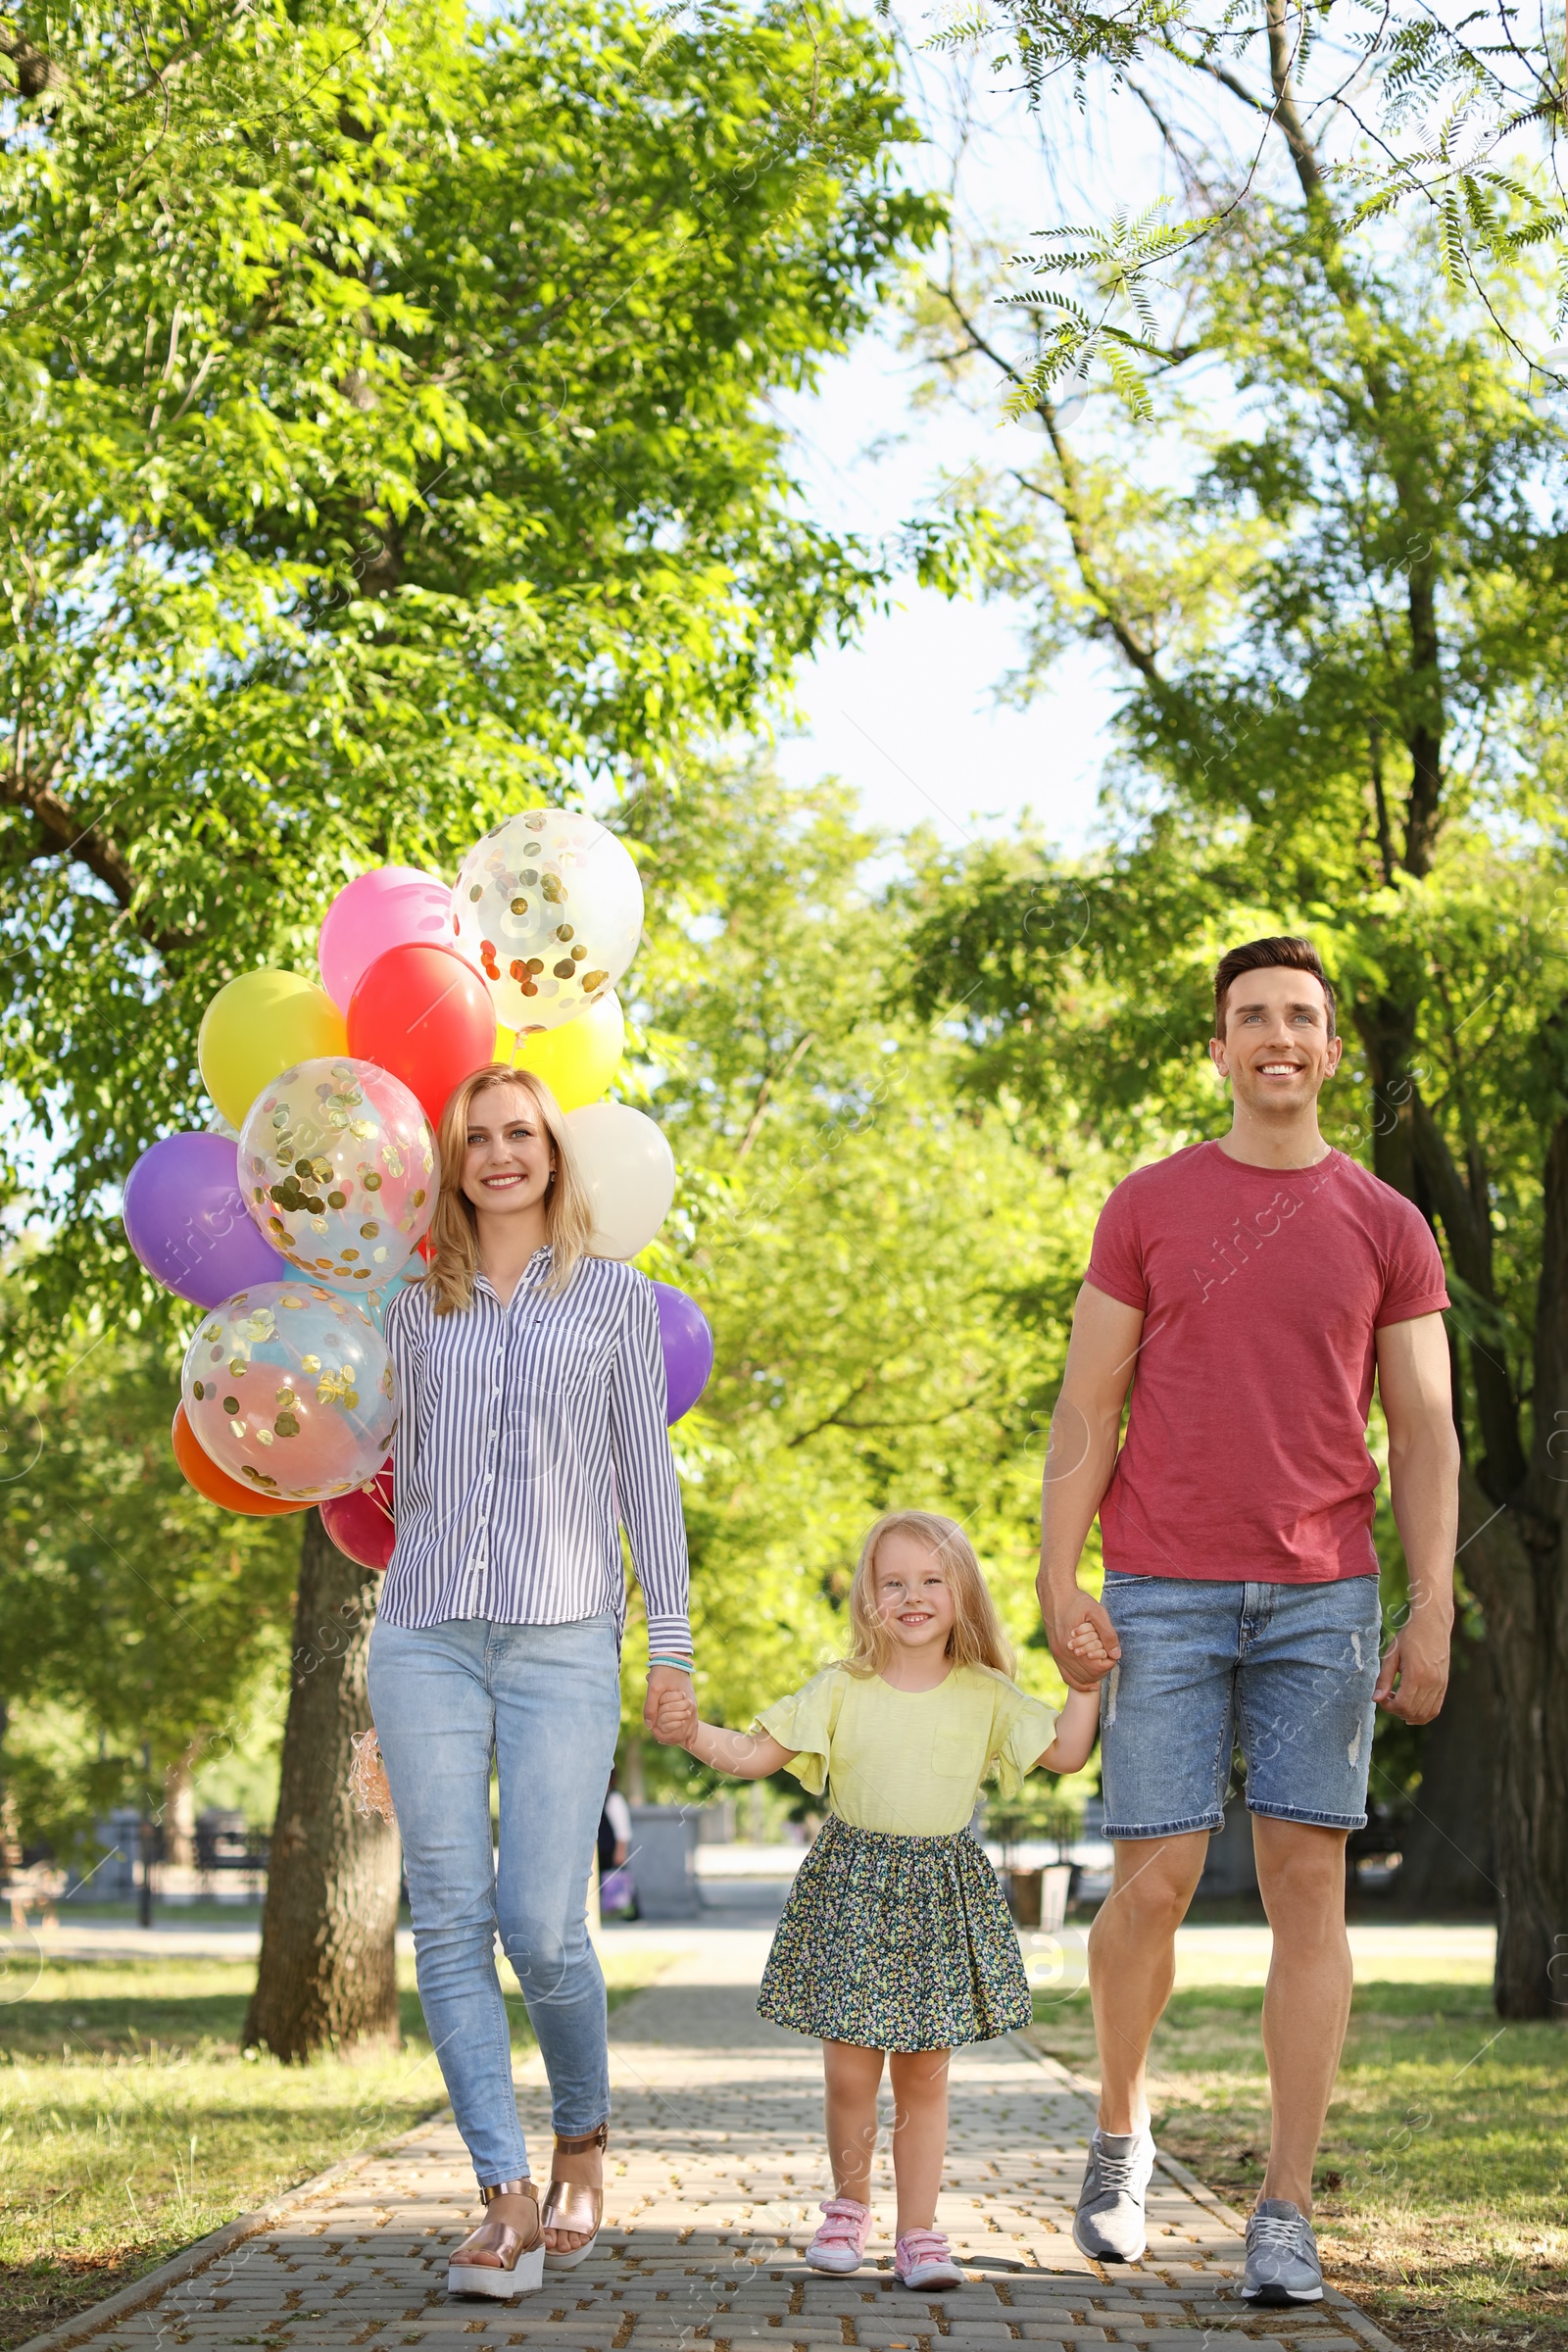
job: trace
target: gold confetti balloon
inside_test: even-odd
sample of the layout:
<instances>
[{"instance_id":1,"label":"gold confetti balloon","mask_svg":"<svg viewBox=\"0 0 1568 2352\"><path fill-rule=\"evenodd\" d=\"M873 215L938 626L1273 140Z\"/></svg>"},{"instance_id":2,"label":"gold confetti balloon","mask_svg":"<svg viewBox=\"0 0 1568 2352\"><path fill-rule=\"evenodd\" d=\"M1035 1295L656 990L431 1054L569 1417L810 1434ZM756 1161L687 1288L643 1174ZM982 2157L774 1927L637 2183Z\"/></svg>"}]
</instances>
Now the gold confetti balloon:
<instances>
[{"instance_id":1,"label":"gold confetti balloon","mask_svg":"<svg viewBox=\"0 0 1568 2352\"><path fill-rule=\"evenodd\" d=\"M586 812L551 808L515 815L478 843L464 860L452 896L453 945L485 974L500 1021L521 1036L562 1026L611 991L632 960L642 932L643 894L635 863L620 840Z\"/></svg>"},{"instance_id":2,"label":"gold confetti balloon","mask_svg":"<svg viewBox=\"0 0 1568 2352\"><path fill-rule=\"evenodd\" d=\"M301 1273L337 1290L364 1295L401 1275L431 1223L438 1186L435 1140L419 1102L402 1081L370 1062L331 1056L300 1062L263 1090L248 1113L238 1144L238 1170L246 1204L264 1236Z\"/></svg>"},{"instance_id":3,"label":"gold confetti balloon","mask_svg":"<svg viewBox=\"0 0 1568 2352\"><path fill-rule=\"evenodd\" d=\"M293 1281L255 1286L205 1316L186 1349L181 1378L182 1397L189 1426L208 1456L232 1477L261 1494L279 1499L318 1501L351 1492L381 1469L397 1417L394 1372L384 1342L355 1303L321 1285Z\"/></svg>"}]
</instances>

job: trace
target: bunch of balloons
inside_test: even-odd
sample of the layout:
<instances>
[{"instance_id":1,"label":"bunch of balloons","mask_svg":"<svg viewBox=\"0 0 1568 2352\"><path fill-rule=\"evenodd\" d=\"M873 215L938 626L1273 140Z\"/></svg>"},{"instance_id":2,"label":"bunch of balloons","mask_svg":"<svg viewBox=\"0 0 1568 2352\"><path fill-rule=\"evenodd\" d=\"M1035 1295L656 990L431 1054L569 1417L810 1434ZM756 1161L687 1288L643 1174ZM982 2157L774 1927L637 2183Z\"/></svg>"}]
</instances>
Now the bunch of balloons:
<instances>
[{"instance_id":1,"label":"bunch of balloons","mask_svg":"<svg viewBox=\"0 0 1568 2352\"><path fill-rule=\"evenodd\" d=\"M197 1060L219 1116L215 1131L168 1136L141 1155L124 1188L124 1230L139 1260L166 1289L205 1310L186 1352L172 1443L180 1471L197 1490L233 1510L257 1516L319 1506L329 1535L352 1559L379 1569L391 1558L395 1508L388 1446L398 1411L394 1375L376 1316L425 1240L438 1195L436 1130L451 1092L475 1069L498 1059L540 1076L566 1113L574 1154L595 1208L595 1252L629 1260L655 1239L674 1199L674 1157L654 1120L605 1096L620 1061L625 1026L615 990L640 942L643 901L636 866L620 840L584 812L549 808L512 816L469 851L451 889L435 875L397 865L364 872L336 895L319 929L319 982L269 967L242 973L216 994L200 1025ZM713 1337L696 1302L670 1285L655 1284L672 1423L693 1407L712 1368Z\"/></svg>"}]
</instances>

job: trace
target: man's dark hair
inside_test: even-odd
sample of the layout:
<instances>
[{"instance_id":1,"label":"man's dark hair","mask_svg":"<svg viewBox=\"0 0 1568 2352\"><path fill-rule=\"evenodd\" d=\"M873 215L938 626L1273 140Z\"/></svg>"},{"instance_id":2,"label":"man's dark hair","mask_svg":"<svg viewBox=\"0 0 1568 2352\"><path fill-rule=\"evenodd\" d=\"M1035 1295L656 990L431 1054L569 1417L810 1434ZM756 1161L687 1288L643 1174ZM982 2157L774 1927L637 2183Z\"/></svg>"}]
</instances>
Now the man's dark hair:
<instances>
[{"instance_id":1,"label":"man's dark hair","mask_svg":"<svg viewBox=\"0 0 1568 2352\"><path fill-rule=\"evenodd\" d=\"M1336 1003L1334 991L1316 949L1307 939L1294 936L1272 936L1247 943L1229 950L1217 965L1214 981L1214 1036L1223 1042L1227 998L1232 983L1244 973L1268 968L1289 968L1308 973L1320 982L1326 999L1328 1035L1331 1039L1336 1033Z\"/></svg>"}]
</instances>

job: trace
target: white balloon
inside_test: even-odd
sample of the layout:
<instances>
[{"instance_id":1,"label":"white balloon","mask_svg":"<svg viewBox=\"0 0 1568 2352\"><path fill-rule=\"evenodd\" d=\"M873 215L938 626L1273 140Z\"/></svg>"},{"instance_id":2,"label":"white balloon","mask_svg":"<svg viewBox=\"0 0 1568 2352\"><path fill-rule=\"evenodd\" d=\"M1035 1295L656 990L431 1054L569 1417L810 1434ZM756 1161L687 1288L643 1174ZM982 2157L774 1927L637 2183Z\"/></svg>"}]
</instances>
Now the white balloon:
<instances>
[{"instance_id":1,"label":"white balloon","mask_svg":"<svg viewBox=\"0 0 1568 2352\"><path fill-rule=\"evenodd\" d=\"M622 842L587 812L554 808L529 810L509 819L467 853L452 893L452 945L485 975L499 1019L522 1037L534 1031L557 1028L610 992L628 966L639 943L643 913L643 892L635 863Z\"/></svg>"},{"instance_id":2,"label":"white balloon","mask_svg":"<svg viewBox=\"0 0 1568 2352\"><path fill-rule=\"evenodd\" d=\"M671 1149L656 1122L626 1104L601 1101L569 1112L565 1119L576 1170L589 1195L596 1218L591 1248L596 1255L623 1260L633 1258L657 1236L673 1200L676 1172Z\"/></svg>"}]
</instances>

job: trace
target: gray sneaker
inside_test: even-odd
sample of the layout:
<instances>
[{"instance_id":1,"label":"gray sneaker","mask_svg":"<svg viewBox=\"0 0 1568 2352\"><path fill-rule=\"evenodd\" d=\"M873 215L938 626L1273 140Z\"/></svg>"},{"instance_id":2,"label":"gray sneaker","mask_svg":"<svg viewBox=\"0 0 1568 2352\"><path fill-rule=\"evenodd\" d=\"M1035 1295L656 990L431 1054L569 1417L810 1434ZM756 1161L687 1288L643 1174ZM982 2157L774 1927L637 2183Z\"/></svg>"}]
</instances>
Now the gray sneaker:
<instances>
[{"instance_id":1,"label":"gray sneaker","mask_svg":"<svg viewBox=\"0 0 1568 2352\"><path fill-rule=\"evenodd\" d=\"M1136 2262L1144 2256L1147 2240L1145 2200L1156 2153L1148 2127L1135 2133L1109 2135L1097 2128L1091 2139L1085 2175L1073 2225L1073 2241L1085 2255L1102 2262Z\"/></svg>"},{"instance_id":2,"label":"gray sneaker","mask_svg":"<svg viewBox=\"0 0 1568 2352\"><path fill-rule=\"evenodd\" d=\"M1240 2291L1242 2299L1273 2307L1322 2300L1323 2280L1314 2233L1308 2221L1294 2203L1280 2198L1262 2200L1247 2225L1245 2276Z\"/></svg>"}]
</instances>

